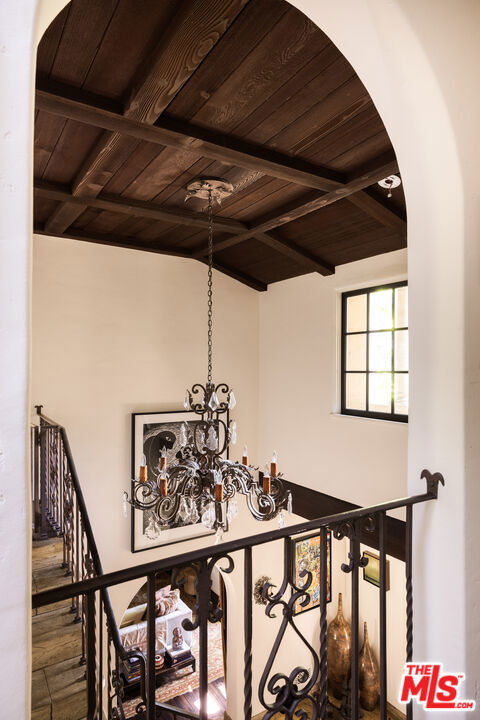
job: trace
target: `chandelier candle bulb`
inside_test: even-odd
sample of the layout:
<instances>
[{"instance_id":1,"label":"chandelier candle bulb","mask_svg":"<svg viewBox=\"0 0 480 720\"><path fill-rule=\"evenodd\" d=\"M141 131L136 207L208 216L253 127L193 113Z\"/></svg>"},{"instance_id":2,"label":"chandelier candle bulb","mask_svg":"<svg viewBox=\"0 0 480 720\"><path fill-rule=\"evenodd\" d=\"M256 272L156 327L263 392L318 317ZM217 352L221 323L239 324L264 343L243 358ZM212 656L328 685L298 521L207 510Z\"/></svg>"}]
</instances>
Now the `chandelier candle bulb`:
<instances>
[{"instance_id":1,"label":"chandelier candle bulb","mask_svg":"<svg viewBox=\"0 0 480 720\"><path fill-rule=\"evenodd\" d=\"M264 474L262 480L262 489L264 493L269 494L270 494L271 490L271 479L269 475L268 474Z\"/></svg>"},{"instance_id":2,"label":"chandelier candle bulb","mask_svg":"<svg viewBox=\"0 0 480 720\"><path fill-rule=\"evenodd\" d=\"M274 451L271 462L270 467L270 474L273 478L277 476L277 455L276 451Z\"/></svg>"},{"instance_id":3,"label":"chandelier candle bulb","mask_svg":"<svg viewBox=\"0 0 480 720\"><path fill-rule=\"evenodd\" d=\"M246 444L245 444L243 449L242 464L246 466L248 466L248 449Z\"/></svg>"},{"instance_id":4,"label":"chandelier candle bulb","mask_svg":"<svg viewBox=\"0 0 480 720\"><path fill-rule=\"evenodd\" d=\"M159 480L159 485L160 495L165 498L168 494L168 490L167 477L160 477Z\"/></svg>"},{"instance_id":5,"label":"chandelier candle bulb","mask_svg":"<svg viewBox=\"0 0 480 720\"><path fill-rule=\"evenodd\" d=\"M141 465L139 469L139 478L140 482L145 483L147 482L147 466L145 465Z\"/></svg>"},{"instance_id":6,"label":"chandelier candle bulb","mask_svg":"<svg viewBox=\"0 0 480 720\"><path fill-rule=\"evenodd\" d=\"M216 484L215 485L215 498L216 502L223 502L223 485L218 483Z\"/></svg>"},{"instance_id":7,"label":"chandelier candle bulb","mask_svg":"<svg viewBox=\"0 0 480 720\"><path fill-rule=\"evenodd\" d=\"M165 453L163 451L160 457L159 466L161 471L165 470L167 465L167 458Z\"/></svg>"}]
</instances>

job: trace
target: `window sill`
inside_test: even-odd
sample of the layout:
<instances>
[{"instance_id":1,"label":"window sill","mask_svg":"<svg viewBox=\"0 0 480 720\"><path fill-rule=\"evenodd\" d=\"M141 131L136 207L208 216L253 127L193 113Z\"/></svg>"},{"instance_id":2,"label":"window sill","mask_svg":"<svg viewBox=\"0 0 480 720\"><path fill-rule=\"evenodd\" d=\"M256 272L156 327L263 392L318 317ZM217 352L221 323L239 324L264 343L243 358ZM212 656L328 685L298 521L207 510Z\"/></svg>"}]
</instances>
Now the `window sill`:
<instances>
[{"instance_id":1,"label":"window sill","mask_svg":"<svg viewBox=\"0 0 480 720\"><path fill-rule=\"evenodd\" d=\"M399 426L408 427L408 422L387 419L381 418L376 418L353 415L345 414L338 412L332 412L329 414L333 417L340 418L348 420L368 422L373 423L387 423L391 425Z\"/></svg>"}]
</instances>

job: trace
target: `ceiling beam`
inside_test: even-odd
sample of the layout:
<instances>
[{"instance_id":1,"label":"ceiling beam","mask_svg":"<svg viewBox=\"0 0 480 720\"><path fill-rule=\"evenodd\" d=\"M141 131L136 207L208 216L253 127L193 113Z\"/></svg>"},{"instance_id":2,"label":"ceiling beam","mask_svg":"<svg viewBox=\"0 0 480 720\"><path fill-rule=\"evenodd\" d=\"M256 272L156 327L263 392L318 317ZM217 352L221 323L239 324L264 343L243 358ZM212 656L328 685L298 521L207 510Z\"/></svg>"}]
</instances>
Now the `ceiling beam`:
<instances>
[{"instance_id":1,"label":"ceiling beam","mask_svg":"<svg viewBox=\"0 0 480 720\"><path fill-rule=\"evenodd\" d=\"M287 257L297 263L321 274L325 276L335 274L335 267L324 261L308 251L298 246L292 242L279 237L274 233L259 233L254 236L257 240Z\"/></svg>"},{"instance_id":2,"label":"ceiling beam","mask_svg":"<svg viewBox=\"0 0 480 720\"><path fill-rule=\"evenodd\" d=\"M99 197L77 198L62 185L35 180L34 185L35 196L67 204L73 204L91 207L101 210L117 213L122 213L132 217L144 217L156 220L177 224L208 229L208 219L205 215L184 210L166 209L152 203L129 200L120 196L103 195ZM259 241L302 265L325 275L333 274L334 268L309 252L290 242L270 234L260 233L256 237ZM242 234L248 231L248 225L235 220L218 216L214 217L215 230L231 234ZM201 254L196 255L195 259L203 259L207 253L205 247ZM54 236L56 233L46 228Z\"/></svg>"},{"instance_id":3,"label":"ceiling beam","mask_svg":"<svg viewBox=\"0 0 480 720\"><path fill-rule=\"evenodd\" d=\"M160 38L157 46L143 65L130 87L123 111L123 117L132 121L152 125L200 65L249 0L219 0L212 6L212 10L207 19L201 0L183 0L173 18ZM118 164L130 154L130 145L125 142L124 135L117 132L112 128L104 128L113 131L104 133L86 158L73 183L73 194L77 196L97 196L118 168ZM46 230L62 234L79 216L83 210L81 206L71 203L58 207L47 221Z\"/></svg>"},{"instance_id":4,"label":"ceiling beam","mask_svg":"<svg viewBox=\"0 0 480 720\"><path fill-rule=\"evenodd\" d=\"M349 202L350 202L385 226L396 229L400 233L406 235L407 224L405 216L398 213L395 209L388 205L388 200L381 196L377 197L373 197L368 190L356 193L348 197Z\"/></svg>"},{"instance_id":5,"label":"ceiling beam","mask_svg":"<svg viewBox=\"0 0 480 720\"><path fill-rule=\"evenodd\" d=\"M310 188L330 191L342 185L344 178L342 174L327 168L313 164L298 157L291 157L267 147L250 143L225 134L203 128L177 119L162 117L152 127L143 122L120 115L95 104L73 99L71 89L63 96L37 87L35 98L37 109L71 119L116 133L166 147L187 151L229 164L261 172L270 176ZM100 150L96 146L91 153L91 162Z\"/></svg>"},{"instance_id":6,"label":"ceiling beam","mask_svg":"<svg viewBox=\"0 0 480 720\"><path fill-rule=\"evenodd\" d=\"M154 144L199 154L212 159L250 169L274 177L315 189L333 192L344 187L344 178L341 174L301 159L283 154L269 148L253 144L173 118L162 117L152 126L113 111L107 102L95 97L95 102L83 91L56 83L52 85L44 81L39 83L36 92L36 105L38 109L65 117L112 132L119 138L125 135ZM350 201L385 226L395 227L402 232L406 232L406 219L385 205L381 198L367 197L361 191L349 197ZM97 167L97 158L105 165L106 155L114 155L113 146L109 151L101 145L104 141L103 136L100 143L92 150L74 184L74 194L80 194L79 177L91 178ZM115 171L108 172L102 169L100 186L90 186L91 194L97 195ZM398 172L398 165L394 163L394 172ZM64 215L74 214L70 211Z\"/></svg>"},{"instance_id":7,"label":"ceiling beam","mask_svg":"<svg viewBox=\"0 0 480 720\"><path fill-rule=\"evenodd\" d=\"M61 234L53 234L43 226L38 225L34 227L34 233L38 235L59 237L60 238L69 239L120 248L188 259L192 259L192 255L174 248L160 248L155 246L151 240L148 244L139 244L138 238L128 238L120 236L114 236L91 233L87 233L80 230L66 231ZM257 291L265 291L268 289L266 284L249 275L222 263L218 263L214 260L213 265L214 269ZM199 261L205 264L208 263L206 259L200 258Z\"/></svg>"},{"instance_id":8,"label":"ceiling beam","mask_svg":"<svg viewBox=\"0 0 480 720\"><path fill-rule=\"evenodd\" d=\"M398 170L397 160L390 159L365 172L358 175L342 186L331 192L320 195L305 203L297 203L278 215L252 226L248 231L215 243L213 252L218 252L233 246L256 235L267 232L318 210L342 199L347 198L391 174ZM193 253L193 257L200 257L205 254L205 250L199 249Z\"/></svg>"},{"instance_id":9,"label":"ceiling beam","mask_svg":"<svg viewBox=\"0 0 480 720\"><path fill-rule=\"evenodd\" d=\"M153 203L132 200L119 196L106 195L84 198L75 196L64 186L38 180L34 180L34 187L35 196L63 203L79 205L83 208L90 207L105 211L125 214L131 217L143 217L164 222L208 229L208 219L206 215L185 210L176 210L162 207ZM232 234L244 232L248 226L241 222L218 216L215 220L215 226L218 230Z\"/></svg>"}]
</instances>

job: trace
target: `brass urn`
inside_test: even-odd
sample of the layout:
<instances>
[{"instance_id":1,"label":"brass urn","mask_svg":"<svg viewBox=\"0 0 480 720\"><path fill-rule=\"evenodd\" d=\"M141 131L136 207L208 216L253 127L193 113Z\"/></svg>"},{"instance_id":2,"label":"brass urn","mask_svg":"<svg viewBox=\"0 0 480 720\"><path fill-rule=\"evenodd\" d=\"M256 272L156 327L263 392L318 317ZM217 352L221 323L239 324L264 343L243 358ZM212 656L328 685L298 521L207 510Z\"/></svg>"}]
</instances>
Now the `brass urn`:
<instances>
[{"instance_id":1,"label":"brass urn","mask_svg":"<svg viewBox=\"0 0 480 720\"><path fill-rule=\"evenodd\" d=\"M361 706L365 709L370 711L374 710L378 702L380 685L379 672L379 666L374 654L370 646L368 636L367 622L364 622L364 643L359 656L359 680L360 700Z\"/></svg>"},{"instance_id":2,"label":"brass urn","mask_svg":"<svg viewBox=\"0 0 480 720\"><path fill-rule=\"evenodd\" d=\"M329 687L335 698L340 699L342 696L342 687L350 672L351 652L351 630L349 625L344 618L342 606L342 594L339 592L338 601L338 609L336 617L332 621L329 626L327 634L327 654L328 676Z\"/></svg>"}]
</instances>

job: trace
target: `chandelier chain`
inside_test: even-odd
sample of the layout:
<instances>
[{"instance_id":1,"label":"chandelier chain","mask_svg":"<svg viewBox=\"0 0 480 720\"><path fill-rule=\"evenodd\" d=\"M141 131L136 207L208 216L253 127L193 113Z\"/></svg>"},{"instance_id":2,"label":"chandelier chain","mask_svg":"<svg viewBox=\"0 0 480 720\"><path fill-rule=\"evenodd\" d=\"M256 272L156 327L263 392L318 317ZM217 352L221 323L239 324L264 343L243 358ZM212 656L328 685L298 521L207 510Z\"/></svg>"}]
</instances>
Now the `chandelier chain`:
<instances>
[{"instance_id":1,"label":"chandelier chain","mask_svg":"<svg viewBox=\"0 0 480 720\"><path fill-rule=\"evenodd\" d=\"M146 456L135 479L131 497L124 493L124 515L127 501L136 509L150 512L150 520L145 532L147 538L155 540L163 528L194 524L200 521L207 528L217 531L216 543L220 541L222 532L228 530L230 523L238 513L236 495L244 495L249 512L257 520L269 520L278 516L280 527L284 524L283 510L291 511L291 496L284 486L281 473L277 473L277 458L274 452L267 474L259 472L257 479L248 459L248 451L246 445L240 462L227 461L225 457L230 443L236 443L236 422L229 419L228 413L236 404L234 393L226 383L213 384L213 203L228 197L233 190L231 183L219 178L198 178L187 185L188 195L208 202L208 247L207 251L208 281L207 307L208 329L208 375L206 384L196 383L186 393L183 405L199 418L195 424L182 423L179 436L180 448L174 461L168 465L166 451L162 449L157 466L147 464Z\"/></svg>"},{"instance_id":2,"label":"chandelier chain","mask_svg":"<svg viewBox=\"0 0 480 720\"><path fill-rule=\"evenodd\" d=\"M213 344L212 340L213 332L213 281L212 277L213 259L213 223L212 200L212 190L209 188L208 195L208 378L208 383L212 383L213 350L212 349Z\"/></svg>"}]
</instances>

